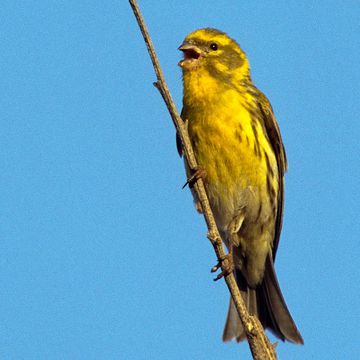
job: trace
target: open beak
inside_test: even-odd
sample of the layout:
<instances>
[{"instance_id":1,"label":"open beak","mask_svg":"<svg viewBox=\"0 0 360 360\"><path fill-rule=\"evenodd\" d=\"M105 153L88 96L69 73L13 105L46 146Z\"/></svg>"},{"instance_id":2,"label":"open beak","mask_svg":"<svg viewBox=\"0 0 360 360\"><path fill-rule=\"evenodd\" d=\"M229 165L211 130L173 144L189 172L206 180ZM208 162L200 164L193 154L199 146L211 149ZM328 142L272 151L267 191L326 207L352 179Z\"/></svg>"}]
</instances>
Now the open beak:
<instances>
[{"instance_id":1,"label":"open beak","mask_svg":"<svg viewBox=\"0 0 360 360\"><path fill-rule=\"evenodd\" d=\"M184 59L179 62L179 66L182 67L186 67L191 64L193 64L201 57L202 53L202 51L196 46L192 44L185 42L177 49L181 51L182 51L184 55Z\"/></svg>"}]
</instances>

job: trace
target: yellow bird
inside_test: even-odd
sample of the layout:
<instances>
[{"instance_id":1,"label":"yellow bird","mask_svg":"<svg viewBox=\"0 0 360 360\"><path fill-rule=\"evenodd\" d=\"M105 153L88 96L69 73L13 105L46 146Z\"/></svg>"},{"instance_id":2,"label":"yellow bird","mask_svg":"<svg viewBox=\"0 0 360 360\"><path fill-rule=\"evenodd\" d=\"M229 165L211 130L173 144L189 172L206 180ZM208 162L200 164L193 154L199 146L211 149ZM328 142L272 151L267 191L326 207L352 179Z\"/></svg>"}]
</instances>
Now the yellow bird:
<instances>
[{"instance_id":1,"label":"yellow bird","mask_svg":"<svg viewBox=\"0 0 360 360\"><path fill-rule=\"evenodd\" d=\"M199 166L195 172L195 176L203 176L211 207L223 240L228 247L238 285L249 312L257 315L264 328L269 328L280 340L303 344L303 340L289 312L280 289L274 268L274 262L282 226L284 191L284 174L287 169L287 160L279 129L271 106L265 95L256 88L251 79L249 63L245 54L238 44L225 33L215 29L207 28L190 33L179 48L184 53L184 59L179 62L183 75L183 102L182 119L187 122L189 134ZM245 338L245 333L233 303L231 300L223 337L224 342L233 339L240 341ZM181 155L181 145L178 140L178 148ZM196 208L201 209L195 197ZM187 168L188 175L193 175Z\"/></svg>"}]
</instances>

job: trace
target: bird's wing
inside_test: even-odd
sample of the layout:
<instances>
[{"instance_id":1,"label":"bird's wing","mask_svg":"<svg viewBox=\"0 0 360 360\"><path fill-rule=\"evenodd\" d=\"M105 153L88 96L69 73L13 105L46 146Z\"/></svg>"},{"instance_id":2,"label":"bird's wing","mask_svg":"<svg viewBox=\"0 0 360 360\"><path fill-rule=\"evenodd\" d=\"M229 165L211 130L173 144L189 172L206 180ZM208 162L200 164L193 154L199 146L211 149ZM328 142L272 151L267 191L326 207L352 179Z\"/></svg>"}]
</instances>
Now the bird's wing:
<instances>
[{"instance_id":1,"label":"bird's wing","mask_svg":"<svg viewBox=\"0 0 360 360\"><path fill-rule=\"evenodd\" d=\"M284 145L281 136L279 128L270 103L266 96L256 88L259 109L261 113L264 127L276 157L278 169L279 177L278 204L274 242L273 245L273 259L274 261L279 241L282 226L284 201L284 175L287 170L287 160Z\"/></svg>"},{"instance_id":2,"label":"bird's wing","mask_svg":"<svg viewBox=\"0 0 360 360\"><path fill-rule=\"evenodd\" d=\"M182 145L179 134L178 133L177 131L176 134L176 142L177 150L179 154L180 157L182 157L183 153Z\"/></svg>"},{"instance_id":3,"label":"bird's wing","mask_svg":"<svg viewBox=\"0 0 360 360\"><path fill-rule=\"evenodd\" d=\"M182 157L183 153L183 149L181 140L177 131L176 136L176 144L178 152L180 157ZM185 114L185 112L184 107L181 112L181 114L180 116L183 121Z\"/></svg>"},{"instance_id":4,"label":"bird's wing","mask_svg":"<svg viewBox=\"0 0 360 360\"><path fill-rule=\"evenodd\" d=\"M190 188L194 200L194 204L196 209L199 213L202 213L202 209L196 193L193 187ZM180 138L178 133L176 133L176 144L178 152L181 158L182 156L183 158L183 146ZM185 157L184 158L184 165L187 178L189 178L192 174L190 170L190 168ZM185 111L183 107L181 114L181 119L186 119Z\"/></svg>"}]
</instances>

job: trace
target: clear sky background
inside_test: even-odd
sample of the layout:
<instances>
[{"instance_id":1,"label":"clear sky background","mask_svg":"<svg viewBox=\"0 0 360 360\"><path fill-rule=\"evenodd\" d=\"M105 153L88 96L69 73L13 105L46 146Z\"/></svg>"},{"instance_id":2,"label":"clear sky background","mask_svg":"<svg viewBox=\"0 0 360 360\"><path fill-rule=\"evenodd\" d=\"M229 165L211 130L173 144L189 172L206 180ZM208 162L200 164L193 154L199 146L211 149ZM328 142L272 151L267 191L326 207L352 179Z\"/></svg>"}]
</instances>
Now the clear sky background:
<instances>
[{"instance_id":1,"label":"clear sky background","mask_svg":"<svg viewBox=\"0 0 360 360\"><path fill-rule=\"evenodd\" d=\"M203 218L195 213L188 189L181 190L185 178L182 161L176 153L174 129L161 97L152 85L155 76L128 1L28 1L2 0L0 14L0 36L1 40L0 121L0 359L250 359L247 343L221 343L221 337L228 304L228 294L224 282L213 283L209 270L215 263L215 256L207 238ZM280 125L289 160L289 170L286 176L286 201L284 226L276 263L276 268L285 298L305 340L304 346L280 343L277 349L280 359L360 359L359 268L360 108L359 104L360 64L360 6L358 1L144 1L140 2L172 94L180 111L182 90L178 47L188 32L208 25L227 32L240 43L251 61L253 82L269 97Z\"/></svg>"}]
</instances>

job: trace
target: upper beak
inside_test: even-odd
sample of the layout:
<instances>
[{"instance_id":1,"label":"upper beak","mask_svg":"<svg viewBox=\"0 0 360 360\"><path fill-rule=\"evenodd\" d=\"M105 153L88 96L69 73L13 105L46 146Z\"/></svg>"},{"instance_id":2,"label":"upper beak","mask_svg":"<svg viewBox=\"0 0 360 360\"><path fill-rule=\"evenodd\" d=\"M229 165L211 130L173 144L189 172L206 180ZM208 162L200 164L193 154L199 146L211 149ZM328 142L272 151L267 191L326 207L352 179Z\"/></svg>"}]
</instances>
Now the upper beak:
<instances>
[{"instance_id":1,"label":"upper beak","mask_svg":"<svg viewBox=\"0 0 360 360\"><path fill-rule=\"evenodd\" d=\"M202 52L200 48L195 45L185 42L177 49L179 50L183 52L184 52L184 58L187 59L194 58L192 59L197 59L201 56Z\"/></svg>"}]
</instances>

